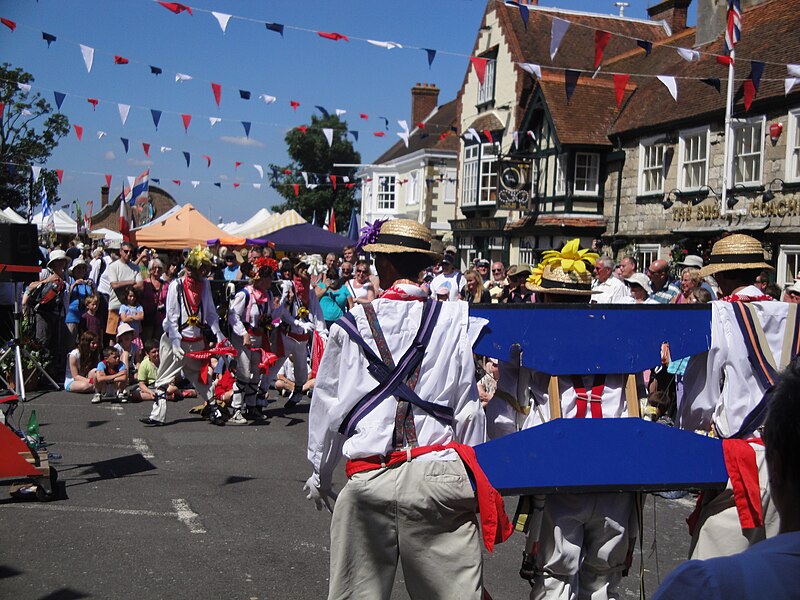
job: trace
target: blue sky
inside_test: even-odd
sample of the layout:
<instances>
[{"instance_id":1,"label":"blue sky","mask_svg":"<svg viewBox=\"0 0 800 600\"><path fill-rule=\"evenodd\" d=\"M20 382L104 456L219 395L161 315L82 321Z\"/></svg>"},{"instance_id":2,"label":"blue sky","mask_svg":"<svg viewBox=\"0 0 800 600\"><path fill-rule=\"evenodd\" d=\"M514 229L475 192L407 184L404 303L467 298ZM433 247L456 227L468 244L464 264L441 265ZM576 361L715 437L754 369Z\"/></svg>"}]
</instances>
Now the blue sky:
<instances>
[{"instance_id":1,"label":"blue sky","mask_svg":"<svg viewBox=\"0 0 800 600\"><path fill-rule=\"evenodd\" d=\"M453 98L461 84L485 5L484 0L407 0L391 3L372 0L318 1L199 0L187 3L195 14L174 14L151 0L5 0L0 3L0 16L18 23L14 33L0 26L0 59L33 74L35 87L54 107L53 90L67 94L61 111L84 129L82 142L71 131L48 161L47 168L65 170L60 196L64 203L94 201L97 208L105 174L112 174L112 192L118 193L124 179L147 169L179 203L191 203L213 220L244 220L259 209L283 201L251 165L287 164L284 137L287 130L308 122L318 104L329 110L344 109L349 128L360 131L357 147L364 163L373 160L397 140L397 119L410 119L410 89L416 82L430 82L441 88L440 102ZM355 38L397 42L401 45L437 49L438 55L430 69L424 51L408 48L387 50L355 39L335 42L320 38L313 31L337 32ZM617 14L613 1L565 0L546 6ZM646 18L647 0L629 0L628 16ZM94 65L88 74L78 44L94 48ZM233 15L224 34L211 11ZM265 28L264 22L280 23L286 26L283 37ZM131 105L126 125L122 126L117 103ZM210 81L222 85L221 105L216 107ZM389 118L389 130L383 139L372 134L385 128L378 115ZM163 110L158 130L154 126L150 109ZM42 37L44 31L58 37L49 49ZM271 106L257 98L263 93L278 98ZM191 81L175 83L176 72L193 76ZM180 114L193 115L186 134ZM128 65L114 65L115 54L129 59ZM240 100L239 88L252 92L251 100ZM245 137L242 121L252 122L249 140ZM130 150L126 155L120 137L130 139ZM149 160L143 152L142 141L151 144ZM158 77L150 73L149 64L163 69ZM191 166L186 167L183 151L191 154ZM100 100L95 111L86 98ZM209 117L222 118L212 129ZM210 169L202 155L213 157ZM359 118L359 112L369 114L368 122ZM290 100L301 102L294 112ZM108 135L98 140L98 130Z\"/></svg>"}]
</instances>

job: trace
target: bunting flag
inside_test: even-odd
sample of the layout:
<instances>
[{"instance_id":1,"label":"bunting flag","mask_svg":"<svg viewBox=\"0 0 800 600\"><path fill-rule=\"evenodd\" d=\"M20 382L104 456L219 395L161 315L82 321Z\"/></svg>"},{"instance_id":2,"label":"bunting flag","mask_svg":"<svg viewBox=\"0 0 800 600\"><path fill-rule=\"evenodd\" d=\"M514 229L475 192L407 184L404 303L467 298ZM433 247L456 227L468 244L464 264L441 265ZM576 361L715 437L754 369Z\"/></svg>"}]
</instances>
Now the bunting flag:
<instances>
[{"instance_id":1,"label":"bunting flag","mask_svg":"<svg viewBox=\"0 0 800 600\"><path fill-rule=\"evenodd\" d=\"M2 118L4 111L5 102L1 101L0 102L0 119Z\"/></svg>"},{"instance_id":2,"label":"bunting flag","mask_svg":"<svg viewBox=\"0 0 800 600\"><path fill-rule=\"evenodd\" d=\"M263 100L266 104L272 104L276 102L277 98L273 96L266 94L261 94L260 96L259 94L259 99Z\"/></svg>"},{"instance_id":3,"label":"bunting flag","mask_svg":"<svg viewBox=\"0 0 800 600\"><path fill-rule=\"evenodd\" d=\"M436 56L437 51L433 49L424 48L427 54L427 59L430 70L432 68L432 64Z\"/></svg>"},{"instance_id":4,"label":"bunting flag","mask_svg":"<svg viewBox=\"0 0 800 600\"><path fill-rule=\"evenodd\" d=\"M240 98L244 100L250 100L251 98L251 92L247 90L244 90L240 89L239 92Z\"/></svg>"},{"instance_id":5,"label":"bunting flag","mask_svg":"<svg viewBox=\"0 0 800 600\"><path fill-rule=\"evenodd\" d=\"M353 242L357 242L360 236L360 232L358 219L358 215L355 207L352 207L347 237Z\"/></svg>"},{"instance_id":6,"label":"bunting flag","mask_svg":"<svg viewBox=\"0 0 800 600\"><path fill-rule=\"evenodd\" d=\"M169 2L159 1L158 3L167 9L176 14L186 11L188 14L193 16L192 10L190 7L180 3L174 2Z\"/></svg>"},{"instance_id":7,"label":"bunting flag","mask_svg":"<svg viewBox=\"0 0 800 600\"><path fill-rule=\"evenodd\" d=\"M220 107L221 93L221 85L217 83L212 82L211 85L215 101L218 108Z\"/></svg>"},{"instance_id":8,"label":"bunting flag","mask_svg":"<svg viewBox=\"0 0 800 600\"><path fill-rule=\"evenodd\" d=\"M581 73L578 71L567 69L564 74L565 76L565 87L567 102L569 102L577 86L578 81Z\"/></svg>"},{"instance_id":9,"label":"bunting flag","mask_svg":"<svg viewBox=\"0 0 800 600\"><path fill-rule=\"evenodd\" d=\"M264 175L262 166L258 164L254 164L253 166L257 171L259 174L259 176L262 180L264 176Z\"/></svg>"},{"instance_id":10,"label":"bunting flag","mask_svg":"<svg viewBox=\"0 0 800 600\"><path fill-rule=\"evenodd\" d=\"M182 114L181 116L184 128L186 133L188 134L188 128L190 124L192 117L192 115L188 114Z\"/></svg>"},{"instance_id":11,"label":"bunting flag","mask_svg":"<svg viewBox=\"0 0 800 600\"><path fill-rule=\"evenodd\" d=\"M150 156L149 152L150 150L150 144L148 143L144 143L143 141L142 145L144 152L144 154L148 157Z\"/></svg>"},{"instance_id":12,"label":"bunting flag","mask_svg":"<svg viewBox=\"0 0 800 600\"><path fill-rule=\"evenodd\" d=\"M232 184L234 189L238 188L239 186L240 188L240 183L236 182L235 182Z\"/></svg>"},{"instance_id":13,"label":"bunting flag","mask_svg":"<svg viewBox=\"0 0 800 600\"><path fill-rule=\"evenodd\" d=\"M98 99L92 98L88 98L87 101L89 103L93 106L93 111L96 111L96 108L98 103Z\"/></svg>"},{"instance_id":14,"label":"bunting flag","mask_svg":"<svg viewBox=\"0 0 800 600\"><path fill-rule=\"evenodd\" d=\"M716 62L722 65L729 66L733 64L733 58L729 56L715 56L715 58Z\"/></svg>"},{"instance_id":15,"label":"bunting flag","mask_svg":"<svg viewBox=\"0 0 800 600\"><path fill-rule=\"evenodd\" d=\"M83 127L79 125L74 124L73 126L77 137L80 142L82 139L83 131Z\"/></svg>"},{"instance_id":16,"label":"bunting flag","mask_svg":"<svg viewBox=\"0 0 800 600\"><path fill-rule=\"evenodd\" d=\"M330 212L326 210L323 225L323 229L327 229L329 228L330 220Z\"/></svg>"},{"instance_id":17,"label":"bunting flag","mask_svg":"<svg viewBox=\"0 0 800 600\"><path fill-rule=\"evenodd\" d=\"M190 182L193 188L197 188L199 186L200 182L199 180L193 180Z\"/></svg>"},{"instance_id":18,"label":"bunting flag","mask_svg":"<svg viewBox=\"0 0 800 600\"><path fill-rule=\"evenodd\" d=\"M211 11L213 16L216 18L223 33L225 33L231 15L219 12Z\"/></svg>"},{"instance_id":19,"label":"bunting flag","mask_svg":"<svg viewBox=\"0 0 800 600\"><path fill-rule=\"evenodd\" d=\"M725 53L729 56L734 50L735 44L741 39L742 16L739 0L728 0L728 7L724 43Z\"/></svg>"},{"instance_id":20,"label":"bunting flag","mask_svg":"<svg viewBox=\"0 0 800 600\"><path fill-rule=\"evenodd\" d=\"M130 109L130 105L126 104L119 103L118 108L122 124L124 126L128 117Z\"/></svg>"},{"instance_id":21,"label":"bunting flag","mask_svg":"<svg viewBox=\"0 0 800 600\"><path fill-rule=\"evenodd\" d=\"M335 113L337 117L341 117L342 115L346 114L347 111L346 110L337 108L336 110L335 108Z\"/></svg>"},{"instance_id":22,"label":"bunting flag","mask_svg":"<svg viewBox=\"0 0 800 600\"><path fill-rule=\"evenodd\" d=\"M718 93L721 93L721 82L719 78L705 78L700 80L701 82L714 88L715 88Z\"/></svg>"},{"instance_id":23,"label":"bunting flag","mask_svg":"<svg viewBox=\"0 0 800 600\"><path fill-rule=\"evenodd\" d=\"M112 179L112 175L111 174L107 174L105 175L106 187L110 188Z\"/></svg>"},{"instance_id":24,"label":"bunting flag","mask_svg":"<svg viewBox=\"0 0 800 600\"><path fill-rule=\"evenodd\" d=\"M326 32L318 31L317 33L320 37L334 41L342 41L349 42L349 38L345 35L335 32Z\"/></svg>"},{"instance_id":25,"label":"bunting flag","mask_svg":"<svg viewBox=\"0 0 800 600\"><path fill-rule=\"evenodd\" d=\"M486 67L488 60L485 58L471 56L469 60L473 66L480 85L483 85L485 76Z\"/></svg>"},{"instance_id":26,"label":"bunting flag","mask_svg":"<svg viewBox=\"0 0 800 600\"><path fill-rule=\"evenodd\" d=\"M746 112L749 112L750 108L755 97L757 91L754 82L750 79L748 79L743 82L743 99Z\"/></svg>"},{"instance_id":27,"label":"bunting flag","mask_svg":"<svg viewBox=\"0 0 800 600\"><path fill-rule=\"evenodd\" d=\"M333 146L332 145L333 139L333 129L331 128L322 128L323 133L328 143L329 147Z\"/></svg>"},{"instance_id":28,"label":"bunting flag","mask_svg":"<svg viewBox=\"0 0 800 600\"><path fill-rule=\"evenodd\" d=\"M303 125L295 127L295 129L299 130L304 136L307 132L307 126Z\"/></svg>"},{"instance_id":29,"label":"bunting flag","mask_svg":"<svg viewBox=\"0 0 800 600\"><path fill-rule=\"evenodd\" d=\"M677 48L676 51L682 58L688 62L696 62L700 60L700 55L699 51L691 49L683 48Z\"/></svg>"},{"instance_id":30,"label":"bunting flag","mask_svg":"<svg viewBox=\"0 0 800 600\"><path fill-rule=\"evenodd\" d=\"M668 76L660 75L656 78L663 83L669 91L675 101L677 101L677 97L678 93L676 79L672 76Z\"/></svg>"},{"instance_id":31,"label":"bunting flag","mask_svg":"<svg viewBox=\"0 0 800 600\"><path fill-rule=\"evenodd\" d=\"M173 148L165 146L161 146L160 148L160 152L163 153L171 152Z\"/></svg>"},{"instance_id":32,"label":"bunting flag","mask_svg":"<svg viewBox=\"0 0 800 600\"><path fill-rule=\"evenodd\" d=\"M376 132L373 132L373 135L377 137L384 137L386 132L380 131Z\"/></svg>"},{"instance_id":33,"label":"bunting flag","mask_svg":"<svg viewBox=\"0 0 800 600\"><path fill-rule=\"evenodd\" d=\"M60 92L54 91L54 96L56 105L58 110L60 110L64 100L66 96L64 93Z\"/></svg>"},{"instance_id":34,"label":"bunting flag","mask_svg":"<svg viewBox=\"0 0 800 600\"><path fill-rule=\"evenodd\" d=\"M533 76L540 80L542 79L542 73L540 65L531 63L518 63L518 66Z\"/></svg>"},{"instance_id":35,"label":"bunting flag","mask_svg":"<svg viewBox=\"0 0 800 600\"><path fill-rule=\"evenodd\" d=\"M359 117L364 120L368 120L369 118L369 116L368 115L364 113L360 113Z\"/></svg>"},{"instance_id":36,"label":"bunting flag","mask_svg":"<svg viewBox=\"0 0 800 600\"><path fill-rule=\"evenodd\" d=\"M207 168L210 168L211 164L211 157L208 155L203 155L203 159L204 157L207 161Z\"/></svg>"},{"instance_id":37,"label":"bunting flag","mask_svg":"<svg viewBox=\"0 0 800 600\"><path fill-rule=\"evenodd\" d=\"M294 100L290 100L290 105L295 112L300 105L300 103Z\"/></svg>"},{"instance_id":38,"label":"bunting flag","mask_svg":"<svg viewBox=\"0 0 800 600\"><path fill-rule=\"evenodd\" d=\"M617 107L620 108L624 97L626 87L630 79L630 75L626 74L615 74L613 77Z\"/></svg>"},{"instance_id":39,"label":"bunting flag","mask_svg":"<svg viewBox=\"0 0 800 600\"><path fill-rule=\"evenodd\" d=\"M30 84L26 84L19 82L17 84L18 89L27 95L30 91L32 86Z\"/></svg>"},{"instance_id":40,"label":"bunting flag","mask_svg":"<svg viewBox=\"0 0 800 600\"><path fill-rule=\"evenodd\" d=\"M390 50L394 48L404 48L401 44L389 41L381 41L366 39L367 43Z\"/></svg>"},{"instance_id":41,"label":"bunting flag","mask_svg":"<svg viewBox=\"0 0 800 600\"><path fill-rule=\"evenodd\" d=\"M80 44L80 49L83 57L87 72L91 72L93 60L94 49L90 47Z\"/></svg>"},{"instance_id":42,"label":"bunting flag","mask_svg":"<svg viewBox=\"0 0 800 600\"><path fill-rule=\"evenodd\" d=\"M789 76L792 77L800 78L800 64L788 64L787 67L787 71Z\"/></svg>"},{"instance_id":43,"label":"bunting flag","mask_svg":"<svg viewBox=\"0 0 800 600\"><path fill-rule=\"evenodd\" d=\"M193 78L192 76L187 74L178 72L175 76L175 82L178 83L182 83L187 81L191 81Z\"/></svg>"},{"instance_id":44,"label":"bunting flag","mask_svg":"<svg viewBox=\"0 0 800 600\"><path fill-rule=\"evenodd\" d=\"M388 132L389 128L389 119L386 117L382 116L378 116L378 118L383 120L385 125L385 128Z\"/></svg>"},{"instance_id":45,"label":"bunting flag","mask_svg":"<svg viewBox=\"0 0 800 600\"><path fill-rule=\"evenodd\" d=\"M180 186L181 184L181 180L175 179L172 180L172 181L175 185Z\"/></svg>"},{"instance_id":46,"label":"bunting flag","mask_svg":"<svg viewBox=\"0 0 800 600\"><path fill-rule=\"evenodd\" d=\"M217 117L209 117L210 126L213 128L217 123L221 122L222 119Z\"/></svg>"},{"instance_id":47,"label":"bunting flag","mask_svg":"<svg viewBox=\"0 0 800 600\"><path fill-rule=\"evenodd\" d=\"M49 48L51 44L57 40L56 36L53 35L45 32L42 32L42 36L43 40L47 42L47 47Z\"/></svg>"},{"instance_id":48,"label":"bunting flag","mask_svg":"<svg viewBox=\"0 0 800 600\"><path fill-rule=\"evenodd\" d=\"M751 61L751 71L748 79L752 80L756 93L758 92L760 84L761 79L763 75L765 68L765 63L760 61Z\"/></svg>"},{"instance_id":49,"label":"bunting flag","mask_svg":"<svg viewBox=\"0 0 800 600\"><path fill-rule=\"evenodd\" d=\"M299 188L300 188L299 184L292 184L292 187L294 191L295 196L298 197L299 197ZM311 223L314 224L316 223Z\"/></svg>"},{"instance_id":50,"label":"bunting flag","mask_svg":"<svg viewBox=\"0 0 800 600\"><path fill-rule=\"evenodd\" d=\"M329 180L331 184L334 191L336 190L337 186L337 176L333 175L329 175Z\"/></svg>"},{"instance_id":51,"label":"bunting flag","mask_svg":"<svg viewBox=\"0 0 800 600\"><path fill-rule=\"evenodd\" d=\"M328 229L331 233L336 233L336 225L334 208L332 206L330 213L330 218L329 222Z\"/></svg>"},{"instance_id":52,"label":"bunting flag","mask_svg":"<svg viewBox=\"0 0 800 600\"><path fill-rule=\"evenodd\" d=\"M32 165L31 168L33 180L34 185L38 180L42 169L42 167L40 166Z\"/></svg>"},{"instance_id":53,"label":"bunting flag","mask_svg":"<svg viewBox=\"0 0 800 600\"><path fill-rule=\"evenodd\" d=\"M637 45L643 49L644 49L646 56L650 56L652 49L652 42L644 40L637 40Z\"/></svg>"},{"instance_id":54,"label":"bunting flag","mask_svg":"<svg viewBox=\"0 0 800 600\"><path fill-rule=\"evenodd\" d=\"M610 40L611 36L610 32L599 30L595 30L595 61L594 68L597 69L600 65L602 61L604 51Z\"/></svg>"},{"instance_id":55,"label":"bunting flag","mask_svg":"<svg viewBox=\"0 0 800 600\"><path fill-rule=\"evenodd\" d=\"M799 78L787 78L783 81L785 81L785 95L788 95L789 93L797 82Z\"/></svg>"},{"instance_id":56,"label":"bunting flag","mask_svg":"<svg viewBox=\"0 0 800 600\"><path fill-rule=\"evenodd\" d=\"M182 152L185 159L187 168L190 166L190 153L186 151L184 151Z\"/></svg>"},{"instance_id":57,"label":"bunting flag","mask_svg":"<svg viewBox=\"0 0 800 600\"><path fill-rule=\"evenodd\" d=\"M566 32L570 25L569 21L555 17L552 19L551 32L551 39L550 52L551 60L553 60L559 48L561 42Z\"/></svg>"},{"instance_id":58,"label":"bunting flag","mask_svg":"<svg viewBox=\"0 0 800 600\"><path fill-rule=\"evenodd\" d=\"M158 67L150 65L150 73L156 76L161 75L163 71L160 67Z\"/></svg>"},{"instance_id":59,"label":"bunting flag","mask_svg":"<svg viewBox=\"0 0 800 600\"><path fill-rule=\"evenodd\" d=\"M214 182L213 185L221 189L221 183L219 182Z\"/></svg>"},{"instance_id":60,"label":"bunting flag","mask_svg":"<svg viewBox=\"0 0 800 600\"><path fill-rule=\"evenodd\" d=\"M126 138L120 138L122 143L124 147L125 153L127 154L129 150L129 140Z\"/></svg>"},{"instance_id":61,"label":"bunting flag","mask_svg":"<svg viewBox=\"0 0 800 600\"><path fill-rule=\"evenodd\" d=\"M465 137L473 139L476 143L481 143L481 140L480 135L475 128L469 128L466 134L465 133Z\"/></svg>"},{"instance_id":62,"label":"bunting flag","mask_svg":"<svg viewBox=\"0 0 800 600\"><path fill-rule=\"evenodd\" d=\"M162 112L161 110L151 109L150 111L151 113L152 119L156 130L157 132Z\"/></svg>"},{"instance_id":63,"label":"bunting flag","mask_svg":"<svg viewBox=\"0 0 800 600\"><path fill-rule=\"evenodd\" d=\"M1 23L7 27L13 32L16 28L16 22L13 21L6 18L0 18L0 23Z\"/></svg>"},{"instance_id":64,"label":"bunting flag","mask_svg":"<svg viewBox=\"0 0 800 600\"><path fill-rule=\"evenodd\" d=\"M114 64L119 65L125 65L129 64L129 60L127 58L117 55L115 55L114 60Z\"/></svg>"},{"instance_id":65,"label":"bunting flag","mask_svg":"<svg viewBox=\"0 0 800 600\"><path fill-rule=\"evenodd\" d=\"M349 132L353 137L356 142L358 142L359 136L359 132L355 130L350 130Z\"/></svg>"},{"instance_id":66,"label":"bunting flag","mask_svg":"<svg viewBox=\"0 0 800 600\"><path fill-rule=\"evenodd\" d=\"M494 144L494 140L491 131L487 129L484 129L483 132L484 135L490 144Z\"/></svg>"},{"instance_id":67,"label":"bunting flag","mask_svg":"<svg viewBox=\"0 0 800 600\"><path fill-rule=\"evenodd\" d=\"M234 169L235 171L239 169L237 168L243 164L243 163L239 161L235 161L234 165Z\"/></svg>"},{"instance_id":68,"label":"bunting flag","mask_svg":"<svg viewBox=\"0 0 800 600\"><path fill-rule=\"evenodd\" d=\"M251 128L251 122L246 121L242 121L241 123L245 132L246 138L250 139L249 138L249 136Z\"/></svg>"},{"instance_id":69,"label":"bunting flag","mask_svg":"<svg viewBox=\"0 0 800 600\"><path fill-rule=\"evenodd\" d=\"M59 184L62 184L64 171L63 169L56 169L57 181L58 179Z\"/></svg>"},{"instance_id":70,"label":"bunting flag","mask_svg":"<svg viewBox=\"0 0 800 600\"><path fill-rule=\"evenodd\" d=\"M268 22L265 23L266 29L280 34L283 38L284 29L284 25L277 23L272 23Z\"/></svg>"},{"instance_id":71,"label":"bunting flag","mask_svg":"<svg viewBox=\"0 0 800 600\"><path fill-rule=\"evenodd\" d=\"M330 115L328 111L323 107L315 104L315 108L320 111L320 113L324 116L322 117L328 118Z\"/></svg>"}]
</instances>

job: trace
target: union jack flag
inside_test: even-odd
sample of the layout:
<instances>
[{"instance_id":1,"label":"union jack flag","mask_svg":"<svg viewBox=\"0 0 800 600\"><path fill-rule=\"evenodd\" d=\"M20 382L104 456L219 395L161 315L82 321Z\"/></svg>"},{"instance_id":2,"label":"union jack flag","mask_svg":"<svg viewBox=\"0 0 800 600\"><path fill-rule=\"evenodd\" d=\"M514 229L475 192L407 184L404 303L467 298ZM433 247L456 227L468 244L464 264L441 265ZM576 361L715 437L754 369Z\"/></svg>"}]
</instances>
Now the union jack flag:
<instances>
[{"instance_id":1,"label":"union jack flag","mask_svg":"<svg viewBox=\"0 0 800 600\"><path fill-rule=\"evenodd\" d=\"M733 52L735 44L740 40L741 36L742 20L742 16L740 4L740 0L728 0L727 23L725 34L725 51L728 56Z\"/></svg>"}]
</instances>

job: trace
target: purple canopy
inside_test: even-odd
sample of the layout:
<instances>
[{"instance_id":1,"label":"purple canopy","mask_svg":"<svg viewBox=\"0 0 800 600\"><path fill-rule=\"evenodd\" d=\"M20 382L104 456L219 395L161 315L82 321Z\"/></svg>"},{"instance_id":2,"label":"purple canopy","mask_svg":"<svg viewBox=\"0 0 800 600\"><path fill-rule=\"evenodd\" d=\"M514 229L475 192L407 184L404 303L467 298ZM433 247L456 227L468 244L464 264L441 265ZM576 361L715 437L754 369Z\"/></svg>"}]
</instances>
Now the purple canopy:
<instances>
[{"instance_id":1,"label":"purple canopy","mask_svg":"<svg viewBox=\"0 0 800 600\"><path fill-rule=\"evenodd\" d=\"M276 250L287 252L310 253L326 253L331 252L340 253L345 246L353 243L349 239L308 223L303 223L283 228L261 238L264 242L274 242Z\"/></svg>"}]
</instances>

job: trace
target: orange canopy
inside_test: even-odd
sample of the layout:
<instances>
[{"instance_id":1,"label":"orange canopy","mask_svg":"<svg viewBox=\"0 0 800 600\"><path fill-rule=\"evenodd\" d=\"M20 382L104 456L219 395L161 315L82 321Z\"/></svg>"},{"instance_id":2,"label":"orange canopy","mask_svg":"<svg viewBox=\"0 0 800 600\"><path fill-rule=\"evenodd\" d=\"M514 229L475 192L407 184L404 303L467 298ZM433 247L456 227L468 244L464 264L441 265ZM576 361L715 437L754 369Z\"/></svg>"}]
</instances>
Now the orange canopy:
<instances>
[{"instance_id":1,"label":"orange canopy","mask_svg":"<svg viewBox=\"0 0 800 600\"><path fill-rule=\"evenodd\" d=\"M206 246L208 240L219 239L222 245L236 246L245 244L245 238L232 236L212 223L190 204L186 204L169 216L131 232L137 245L169 250L180 250L194 247L198 245Z\"/></svg>"}]
</instances>

